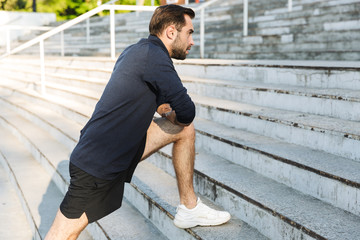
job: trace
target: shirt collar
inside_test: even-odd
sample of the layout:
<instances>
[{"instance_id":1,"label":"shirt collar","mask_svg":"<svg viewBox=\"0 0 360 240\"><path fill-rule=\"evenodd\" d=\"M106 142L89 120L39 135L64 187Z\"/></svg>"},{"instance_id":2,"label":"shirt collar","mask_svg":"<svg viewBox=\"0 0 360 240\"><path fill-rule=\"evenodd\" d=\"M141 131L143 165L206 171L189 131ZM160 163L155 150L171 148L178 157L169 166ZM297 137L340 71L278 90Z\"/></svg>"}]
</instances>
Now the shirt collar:
<instances>
[{"instance_id":1,"label":"shirt collar","mask_svg":"<svg viewBox=\"0 0 360 240\"><path fill-rule=\"evenodd\" d=\"M159 46L166 52L170 59L170 56L168 51L166 47L162 41L161 40L161 39L154 35L152 35L150 34L148 38L148 40L149 40Z\"/></svg>"}]
</instances>

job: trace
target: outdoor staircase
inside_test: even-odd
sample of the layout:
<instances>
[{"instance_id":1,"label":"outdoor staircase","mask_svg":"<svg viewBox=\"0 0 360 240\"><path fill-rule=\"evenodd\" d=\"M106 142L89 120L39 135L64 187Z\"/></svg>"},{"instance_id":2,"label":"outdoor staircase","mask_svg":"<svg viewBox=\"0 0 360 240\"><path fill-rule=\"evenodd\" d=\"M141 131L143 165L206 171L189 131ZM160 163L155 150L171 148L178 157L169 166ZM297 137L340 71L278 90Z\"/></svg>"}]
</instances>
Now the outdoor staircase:
<instances>
[{"instance_id":1,"label":"outdoor staircase","mask_svg":"<svg viewBox=\"0 0 360 240\"><path fill-rule=\"evenodd\" d=\"M88 226L78 239L146 239L224 239L228 240L295 239L360 239L360 62L360 31L359 16L360 0L339 0L325 1L301 0L293 1L293 12L288 13L286 0L249 1L249 37L242 37L242 2L237 0L219 1L206 10L206 57L220 59L200 59L198 46L192 48L188 59L184 61L174 60L175 68L196 105L196 158L194 180L196 192L206 204L231 212L232 218L228 224L215 227L197 227L184 230L176 228L172 221L179 201L175 177L171 160L171 145L164 148L139 165L130 184L126 184L123 206L110 215ZM38 49L38 44L16 56L0 59L0 222L0 239L42 239L49 228L69 184L68 160L83 127L88 120L111 74L115 61L109 58L109 17L95 17L90 19L91 41L87 44L84 23L65 31L65 57L59 57L59 35L45 42L46 52L45 62L46 92L42 94ZM116 15L116 28L117 54L129 45L148 35L148 23L152 13L141 12ZM195 44L199 45L199 18L194 20Z\"/></svg>"},{"instance_id":2,"label":"outdoor staircase","mask_svg":"<svg viewBox=\"0 0 360 240\"><path fill-rule=\"evenodd\" d=\"M263 61L205 60L191 59L183 61L175 61L176 68L197 107L195 125L197 133L194 183L197 193L207 203L217 208L229 211L233 215L230 222L220 227L197 227L185 230L176 228L172 222L178 202L178 195L171 159L171 146L166 147L139 165L132 182L126 186L124 203L121 209L87 227L81 239L328 239L359 239L360 223L360 131L360 65L354 62ZM33 237L39 239L44 236L66 191L69 182L68 167L69 156L78 139L80 131L92 113L94 107L111 73L115 61L105 58L61 57L46 57L46 95L39 94L39 66L32 56L14 56L2 60L0 67L2 73L0 99L1 162L19 197L33 233Z\"/></svg>"},{"instance_id":3,"label":"outdoor staircase","mask_svg":"<svg viewBox=\"0 0 360 240\"><path fill-rule=\"evenodd\" d=\"M219 1L205 9L205 58L232 59L319 60L356 61L360 60L360 0L293 0L293 9L290 13L288 9L288 0L263 0L249 1L249 13L248 36L243 37L243 1L239 0ZM90 37L88 42L86 36L86 25L85 21L69 29L64 32L65 46L65 56L110 56L109 16L103 17L94 17L90 19ZM121 52L129 45L135 43L140 39L148 36L148 24L152 14L148 12L116 14L115 18L116 42L116 51ZM190 58L200 58L200 12L198 12L193 22L195 30L194 35L195 44L192 48ZM45 54L59 55L61 51L60 46L60 35L58 34L45 41ZM12 48L21 43L32 38L34 34L21 38L19 42L12 43ZM25 52L29 54L40 52L37 44ZM193 3L190 7L197 7Z\"/></svg>"}]
</instances>

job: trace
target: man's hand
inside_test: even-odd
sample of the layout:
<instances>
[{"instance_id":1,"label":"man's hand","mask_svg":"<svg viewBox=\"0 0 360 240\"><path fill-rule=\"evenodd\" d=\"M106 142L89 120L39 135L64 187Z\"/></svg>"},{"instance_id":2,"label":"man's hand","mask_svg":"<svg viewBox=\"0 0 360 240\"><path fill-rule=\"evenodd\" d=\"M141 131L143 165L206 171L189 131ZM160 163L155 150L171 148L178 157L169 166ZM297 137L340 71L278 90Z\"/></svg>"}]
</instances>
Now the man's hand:
<instances>
[{"instance_id":1,"label":"man's hand","mask_svg":"<svg viewBox=\"0 0 360 240\"><path fill-rule=\"evenodd\" d=\"M157 110L157 111L162 117L166 117L166 115L169 115L172 111L172 107L171 109L170 104L166 103L161 105L160 105Z\"/></svg>"},{"instance_id":2,"label":"man's hand","mask_svg":"<svg viewBox=\"0 0 360 240\"><path fill-rule=\"evenodd\" d=\"M177 121L176 116L175 110L171 110L173 109L169 106L171 105L166 103L161 105L160 105L157 110L157 111L161 116L166 118L171 122L176 125L183 126L187 126L190 124L183 124Z\"/></svg>"}]
</instances>

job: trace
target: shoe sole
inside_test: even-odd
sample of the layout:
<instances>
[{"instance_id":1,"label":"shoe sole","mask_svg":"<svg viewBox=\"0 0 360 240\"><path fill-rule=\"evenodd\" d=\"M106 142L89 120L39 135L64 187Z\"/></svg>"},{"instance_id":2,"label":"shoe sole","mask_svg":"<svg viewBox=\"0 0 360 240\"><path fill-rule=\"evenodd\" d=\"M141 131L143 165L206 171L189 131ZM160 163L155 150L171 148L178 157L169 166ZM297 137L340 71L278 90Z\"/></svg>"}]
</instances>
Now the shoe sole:
<instances>
[{"instance_id":1,"label":"shoe sole","mask_svg":"<svg viewBox=\"0 0 360 240\"><path fill-rule=\"evenodd\" d=\"M209 223L207 223L199 221L187 222L176 221L176 218L174 221L174 225L178 227L183 229L190 228L197 226L216 226L221 225L229 221L231 217L228 218L220 221Z\"/></svg>"}]
</instances>

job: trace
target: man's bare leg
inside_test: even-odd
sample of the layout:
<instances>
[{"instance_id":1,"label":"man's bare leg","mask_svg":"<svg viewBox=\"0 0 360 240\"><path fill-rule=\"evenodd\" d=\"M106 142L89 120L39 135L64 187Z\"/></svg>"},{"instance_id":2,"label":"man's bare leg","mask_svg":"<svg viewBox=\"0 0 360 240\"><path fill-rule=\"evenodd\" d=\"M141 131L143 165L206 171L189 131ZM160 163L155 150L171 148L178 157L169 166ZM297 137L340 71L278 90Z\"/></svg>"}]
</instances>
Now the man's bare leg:
<instances>
[{"instance_id":1,"label":"man's bare leg","mask_svg":"<svg viewBox=\"0 0 360 240\"><path fill-rule=\"evenodd\" d=\"M50 229L45 238L45 240L72 240L76 239L87 225L88 221L87 217L85 213L83 213L81 217L77 219L69 219L64 216L61 212L59 209L53 223Z\"/></svg>"},{"instance_id":2,"label":"man's bare leg","mask_svg":"<svg viewBox=\"0 0 360 240\"><path fill-rule=\"evenodd\" d=\"M195 155L195 132L193 124L186 126L175 125L165 118L154 119L147 132L147 137L146 144L142 160L146 159L150 155L168 144L173 143L173 163L176 174L177 181L180 199L180 204L182 204L189 208L195 207L197 203L197 198L194 191L193 182L194 163Z\"/></svg>"},{"instance_id":3,"label":"man's bare leg","mask_svg":"<svg viewBox=\"0 0 360 240\"><path fill-rule=\"evenodd\" d=\"M173 142L173 163L175 170L177 179L180 198L180 205L178 206L174 220L175 225L180 228L189 228L197 226L210 226L223 224L228 221L231 217L228 212L218 211L207 206L198 199L195 194L193 184L194 161L195 153L195 132L193 124L183 127L174 124L165 118L154 120L148 130L147 141L144 153L142 160L166 145Z\"/></svg>"}]
</instances>

